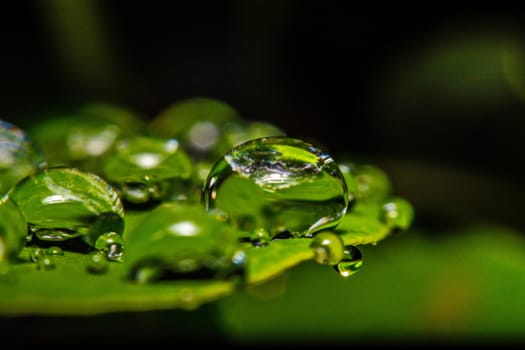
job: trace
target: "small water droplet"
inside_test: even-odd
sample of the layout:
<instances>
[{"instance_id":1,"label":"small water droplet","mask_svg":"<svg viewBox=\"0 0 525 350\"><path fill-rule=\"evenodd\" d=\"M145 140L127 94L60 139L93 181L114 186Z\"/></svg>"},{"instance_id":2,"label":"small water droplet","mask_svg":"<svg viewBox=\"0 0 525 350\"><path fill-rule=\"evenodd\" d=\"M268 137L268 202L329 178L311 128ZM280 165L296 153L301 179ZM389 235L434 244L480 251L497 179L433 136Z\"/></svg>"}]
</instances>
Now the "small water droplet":
<instances>
[{"instance_id":1,"label":"small water droplet","mask_svg":"<svg viewBox=\"0 0 525 350\"><path fill-rule=\"evenodd\" d=\"M384 199L391 193L392 187L391 181L385 171L375 165L369 164L359 164L346 160L341 160L338 163L348 185L349 191L357 201L370 201L376 202Z\"/></svg>"},{"instance_id":2,"label":"small water droplet","mask_svg":"<svg viewBox=\"0 0 525 350\"><path fill-rule=\"evenodd\" d=\"M46 254L49 255L54 255L63 256L64 254L64 253L63 249L57 246L52 246L46 249Z\"/></svg>"},{"instance_id":3,"label":"small water droplet","mask_svg":"<svg viewBox=\"0 0 525 350\"><path fill-rule=\"evenodd\" d=\"M314 237L311 242L310 247L314 252L314 260L318 263L322 265L328 265L332 266L336 264L343 259L344 251L344 245L343 241L340 236L334 233L330 232L321 232Z\"/></svg>"},{"instance_id":4,"label":"small water droplet","mask_svg":"<svg viewBox=\"0 0 525 350\"><path fill-rule=\"evenodd\" d=\"M57 167L45 169L25 178L9 191L9 195L21 210L34 236L43 241L62 242L78 237L88 245L93 247L97 238L105 232L115 232L122 234L124 227L124 209L116 191L104 180L97 175L74 168Z\"/></svg>"},{"instance_id":5,"label":"small water droplet","mask_svg":"<svg viewBox=\"0 0 525 350\"><path fill-rule=\"evenodd\" d=\"M250 240L253 245L256 246L260 247L262 246L266 246L270 243L271 239L271 238L268 232L263 228L258 228L254 230L250 236Z\"/></svg>"},{"instance_id":6,"label":"small water droplet","mask_svg":"<svg viewBox=\"0 0 525 350\"><path fill-rule=\"evenodd\" d=\"M124 260L124 254L125 250L124 245L124 241L121 235L115 232L109 232L103 234L99 236L95 243L95 248L99 251L105 254L106 258L112 261L123 262Z\"/></svg>"},{"instance_id":7,"label":"small water droplet","mask_svg":"<svg viewBox=\"0 0 525 350\"><path fill-rule=\"evenodd\" d=\"M58 114L54 112L51 116L34 125L29 131L35 141L43 150L50 166L72 166L99 173L101 160L120 138L136 134L144 129L144 123L139 116L121 106L99 103L89 103L87 104L79 105Z\"/></svg>"},{"instance_id":8,"label":"small water droplet","mask_svg":"<svg viewBox=\"0 0 525 350\"><path fill-rule=\"evenodd\" d=\"M182 148L195 160L210 160L213 151L221 135L223 127L226 123L240 119L239 113L230 105L222 101L210 98L197 97L185 99L174 103L163 110L153 119L149 125L149 130L151 134L163 137L175 138L181 141Z\"/></svg>"},{"instance_id":9,"label":"small water droplet","mask_svg":"<svg viewBox=\"0 0 525 350\"><path fill-rule=\"evenodd\" d=\"M349 277L358 272L362 265L362 254L360 250L356 246L350 245L346 245L344 248L344 255L341 261L335 265L334 264L334 269L338 272L340 276L345 278Z\"/></svg>"},{"instance_id":10,"label":"small water droplet","mask_svg":"<svg viewBox=\"0 0 525 350\"><path fill-rule=\"evenodd\" d=\"M184 150L179 147L177 139L169 139L141 136L120 140L115 148L106 158L103 165L103 177L115 187L126 204L133 205L143 205L149 203L158 204L159 201L188 196L191 189L189 185L192 172L192 165L191 160Z\"/></svg>"},{"instance_id":11,"label":"small water droplet","mask_svg":"<svg viewBox=\"0 0 525 350\"><path fill-rule=\"evenodd\" d=\"M51 270L55 268L56 267L55 262L55 260L53 256L47 255L43 253L41 253L41 255L37 258L36 265L38 270Z\"/></svg>"},{"instance_id":12,"label":"small water droplet","mask_svg":"<svg viewBox=\"0 0 525 350\"><path fill-rule=\"evenodd\" d=\"M392 232L396 232L403 231L407 230L411 225L414 219L414 211L413 207L410 202L403 198L398 197L394 197L387 200L382 206L380 214L381 219L387 226L391 228Z\"/></svg>"},{"instance_id":13,"label":"small water droplet","mask_svg":"<svg viewBox=\"0 0 525 350\"><path fill-rule=\"evenodd\" d=\"M43 249L41 248L35 247L33 248L32 248L29 254L29 258L31 262L36 263L40 260L43 255L45 254Z\"/></svg>"},{"instance_id":14,"label":"small water droplet","mask_svg":"<svg viewBox=\"0 0 525 350\"><path fill-rule=\"evenodd\" d=\"M109 264L107 260L106 255L100 252L91 252L89 257L89 261L87 265L87 270L89 273L96 274L102 274L107 272L109 265Z\"/></svg>"},{"instance_id":15,"label":"small water droplet","mask_svg":"<svg viewBox=\"0 0 525 350\"><path fill-rule=\"evenodd\" d=\"M203 187L202 196L202 204L207 211L216 210L224 212L238 229L242 230L245 223L250 222L254 228L264 228L272 237L284 231L289 231L294 237L310 237L322 230L337 226L346 213L348 202L347 187L341 171L329 155L317 147L302 140L281 136L276 136L251 140L235 147L215 163Z\"/></svg>"}]
</instances>

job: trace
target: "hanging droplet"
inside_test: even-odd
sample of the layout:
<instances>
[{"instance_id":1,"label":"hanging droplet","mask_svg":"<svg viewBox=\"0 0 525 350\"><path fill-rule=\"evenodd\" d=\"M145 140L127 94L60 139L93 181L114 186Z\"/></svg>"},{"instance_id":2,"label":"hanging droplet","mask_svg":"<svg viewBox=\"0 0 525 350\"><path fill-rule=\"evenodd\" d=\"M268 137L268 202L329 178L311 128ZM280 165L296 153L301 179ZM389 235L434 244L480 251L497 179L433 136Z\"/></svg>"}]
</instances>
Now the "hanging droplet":
<instances>
[{"instance_id":1,"label":"hanging droplet","mask_svg":"<svg viewBox=\"0 0 525 350\"><path fill-rule=\"evenodd\" d=\"M5 195L0 198L0 263L5 262L5 264L16 261L18 255L27 243L27 224L22 212L13 200L11 200L9 196Z\"/></svg>"},{"instance_id":2,"label":"hanging droplet","mask_svg":"<svg viewBox=\"0 0 525 350\"><path fill-rule=\"evenodd\" d=\"M45 252L45 254L55 256L63 256L64 254L64 253L63 249L57 246L52 246L48 248L47 248Z\"/></svg>"},{"instance_id":3,"label":"hanging droplet","mask_svg":"<svg viewBox=\"0 0 525 350\"><path fill-rule=\"evenodd\" d=\"M105 180L94 174L73 168L56 167L42 170L22 180L8 194L21 210L34 236L33 240L60 242L72 239L77 237L93 248L97 239L102 234L108 232L115 232L122 235L124 227L124 212L122 204L116 192Z\"/></svg>"},{"instance_id":4,"label":"hanging droplet","mask_svg":"<svg viewBox=\"0 0 525 350\"><path fill-rule=\"evenodd\" d=\"M98 251L94 251L96 252L91 252L89 255L89 260L87 266L87 270L89 273L96 274L101 274L106 273L109 267L109 263L108 262L105 254Z\"/></svg>"},{"instance_id":5,"label":"hanging droplet","mask_svg":"<svg viewBox=\"0 0 525 350\"><path fill-rule=\"evenodd\" d=\"M198 205L184 205L173 203L164 203L152 210L127 236L126 245L128 256L125 263L128 264L131 278L141 284L160 279L244 279L246 260L246 255L241 247L238 234L231 225L222 222L207 213Z\"/></svg>"},{"instance_id":6,"label":"hanging droplet","mask_svg":"<svg viewBox=\"0 0 525 350\"><path fill-rule=\"evenodd\" d=\"M352 245L345 245L344 248L344 253L343 257L340 262L334 265L334 269L343 277L349 277L358 272L362 265L362 254L360 250L356 247Z\"/></svg>"},{"instance_id":7,"label":"hanging droplet","mask_svg":"<svg viewBox=\"0 0 525 350\"><path fill-rule=\"evenodd\" d=\"M322 265L328 265L332 266L336 264L342 260L344 255L344 245L343 241L340 236L334 233L330 232L321 232L315 236L311 242L310 247L314 252L314 260L318 263Z\"/></svg>"},{"instance_id":8,"label":"hanging droplet","mask_svg":"<svg viewBox=\"0 0 525 350\"><path fill-rule=\"evenodd\" d=\"M238 229L242 229L243 224L250 222L253 228L263 228L273 237L287 231L296 237L310 237L319 231L337 226L346 213L348 202L348 196L346 184L340 169L329 155L314 145L298 139L277 136L251 140L232 149L215 163L203 187L202 204L207 211L218 210L224 212Z\"/></svg>"},{"instance_id":9,"label":"hanging droplet","mask_svg":"<svg viewBox=\"0 0 525 350\"><path fill-rule=\"evenodd\" d=\"M226 103L215 99L198 97L179 101L167 107L156 116L149 125L149 132L154 135L171 138L175 138L181 141L181 146L192 158L202 160L210 159L211 154L219 139L222 132L223 127L226 123L240 119L239 113L232 107Z\"/></svg>"},{"instance_id":10,"label":"hanging droplet","mask_svg":"<svg viewBox=\"0 0 525 350\"><path fill-rule=\"evenodd\" d=\"M414 219L414 211L413 207L410 202L403 198L398 197L394 197L389 199L382 205L380 215L380 219L394 232L403 231L408 229L411 225Z\"/></svg>"},{"instance_id":11,"label":"hanging droplet","mask_svg":"<svg viewBox=\"0 0 525 350\"><path fill-rule=\"evenodd\" d=\"M4 194L18 182L26 176L46 166L42 151L36 146L31 137L23 130L13 124L0 119L0 196Z\"/></svg>"},{"instance_id":12,"label":"hanging droplet","mask_svg":"<svg viewBox=\"0 0 525 350\"><path fill-rule=\"evenodd\" d=\"M115 232L108 232L100 235L97 239L95 243L95 249L96 249L104 254L108 260L121 262L124 261L124 254L125 250L124 245L124 241L121 235Z\"/></svg>"},{"instance_id":13,"label":"hanging droplet","mask_svg":"<svg viewBox=\"0 0 525 350\"><path fill-rule=\"evenodd\" d=\"M144 129L145 123L140 116L132 111L120 106L103 103L89 103L76 106L65 111L55 112L49 117L34 125L29 131L35 141L42 149L50 166L65 166L78 167L99 174L100 163L104 156L120 138L127 137L138 134Z\"/></svg>"},{"instance_id":14,"label":"hanging droplet","mask_svg":"<svg viewBox=\"0 0 525 350\"><path fill-rule=\"evenodd\" d=\"M185 199L191 190L190 179L192 172L192 164L188 155L179 146L179 142L175 139L165 139L141 136L120 140L114 150L106 158L103 165L103 177L114 186L127 205L142 205L150 203L158 204L159 201Z\"/></svg>"}]
</instances>

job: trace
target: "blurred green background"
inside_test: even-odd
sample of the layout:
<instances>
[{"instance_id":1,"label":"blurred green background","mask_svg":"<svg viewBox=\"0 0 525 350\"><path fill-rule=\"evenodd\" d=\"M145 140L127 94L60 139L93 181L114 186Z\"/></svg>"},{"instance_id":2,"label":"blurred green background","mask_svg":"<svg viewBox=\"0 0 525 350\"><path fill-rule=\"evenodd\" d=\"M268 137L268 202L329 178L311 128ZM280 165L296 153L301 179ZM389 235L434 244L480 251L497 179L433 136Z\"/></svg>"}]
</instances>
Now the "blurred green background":
<instances>
[{"instance_id":1,"label":"blurred green background","mask_svg":"<svg viewBox=\"0 0 525 350\"><path fill-rule=\"evenodd\" d=\"M156 340L205 339L244 344L342 344L402 342L519 342L525 333L525 227L523 218L525 124L525 14L511 8L444 6L406 9L337 2L281 1L152 2L43 0L10 2L2 7L0 71L0 117L25 127L64 106L91 101L105 101L126 106L150 118L174 101L196 96L214 97L235 106L246 119L271 121L292 136L308 138L326 147L336 157L346 154L377 164L391 176L395 192L413 202L417 219L409 232L363 249L364 266L356 276L343 281L336 274L309 264L302 265L263 290L246 291L189 313L178 311L107 315L90 318L63 318L27 317L2 320L2 326L16 333L21 327L31 335L25 341L63 340L76 341Z\"/></svg>"}]
</instances>

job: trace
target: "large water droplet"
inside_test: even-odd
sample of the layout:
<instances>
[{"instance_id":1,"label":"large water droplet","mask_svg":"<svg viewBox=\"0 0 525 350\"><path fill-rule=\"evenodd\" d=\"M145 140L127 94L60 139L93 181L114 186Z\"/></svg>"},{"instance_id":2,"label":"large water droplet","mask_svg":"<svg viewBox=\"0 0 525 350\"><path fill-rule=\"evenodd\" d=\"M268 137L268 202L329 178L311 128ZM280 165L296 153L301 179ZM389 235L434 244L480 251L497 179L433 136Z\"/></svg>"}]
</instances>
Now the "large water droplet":
<instances>
[{"instance_id":1,"label":"large water droplet","mask_svg":"<svg viewBox=\"0 0 525 350\"><path fill-rule=\"evenodd\" d=\"M198 205L185 205L174 203L164 203L152 210L127 236L126 245L128 256L125 263L128 264L131 278L140 283L144 283L159 279L229 279L237 276L242 281L244 277L246 261L246 255L241 248L238 234L231 225L222 222L207 213Z\"/></svg>"},{"instance_id":2,"label":"large water droplet","mask_svg":"<svg viewBox=\"0 0 525 350\"><path fill-rule=\"evenodd\" d=\"M0 198L0 263L5 262L5 263L14 262L20 252L24 247L27 242L28 231L26 222L22 212L18 207L15 202L10 199L7 195Z\"/></svg>"},{"instance_id":3,"label":"large water droplet","mask_svg":"<svg viewBox=\"0 0 525 350\"><path fill-rule=\"evenodd\" d=\"M182 148L190 154L193 159L205 159L209 158L220 137L223 127L226 123L240 119L239 113L233 107L222 101L209 98L197 97L179 101L169 106L160 112L152 121L149 126L149 130L152 134L164 137L175 138L181 141Z\"/></svg>"},{"instance_id":4,"label":"large water droplet","mask_svg":"<svg viewBox=\"0 0 525 350\"><path fill-rule=\"evenodd\" d=\"M0 119L0 196L8 191L9 189L26 176L46 166L42 151L35 145L32 139L28 136L26 132L15 125Z\"/></svg>"},{"instance_id":5,"label":"large water droplet","mask_svg":"<svg viewBox=\"0 0 525 350\"><path fill-rule=\"evenodd\" d=\"M350 245L346 245L344 248L344 253L343 257L340 262L334 265L334 269L343 277L349 277L358 272L362 265L362 254L360 250L356 246Z\"/></svg>"},{"instance_id":6,"label":"large water droplet","mask_svg":"<svg viewBox=\"0 0 525 350\"><path fill-rule=\"evenodd\" d=\"M343 241L340 236L334 233L330 232L321 232L314 237L309 247L314 251L314 258L316 262L322 265L328 265L332 266L336 264L343 259L344 253L344 245Z\"/></svg>"},{"instance_id":7,"label":"large water droplet","mask_svg":"<svg viewBox=\"0 0 525 350\"><path fill-rule=\"evenodd\" d=\"M202 204L207 211L223 211L239 229L250 230L263 228L273 237L285 231L297 237L313 236L316 232L337 226L347 211L348 195L346 183L338 166L328 154L314 145L299 139L275 136L251 140L232 149L215 163L203 187Z\"/></svg>"},{"instance_id":8,"label":"large water droplet","mask_svg":"<svg viewBox=\"0 0 525 350\"><path fill-rule=\"evenodd\" d=\"M380 219L394 232L403 231L408 229L411 225L414 219L414 211L413 207L410 202L403 198L398 197L394 197L389 199L382 205L380 215Z\"/></svg>"},{"instance_id":9,"label":"large water droplet","mask_svg":"<svg viewBox=\"0 0 525 350\"><path fill-rule=\"evenodd\" d=\"M103 177L115 187L126 204L135 205L143 205L149 203L157 203L163 200L178 200L191 194L190 179L192 172L192 163L185 151L180 148L179 143L176 139L165 139L141 136L120 140L112 152L107 156L103 166Z\"/></svg>"},{"instance_id":10,"label":"large water droplet","mask_svg":"<svg viewBox=\"0 0 525 350\"><path fill-rule=\"evenodd\" d=\"M21 210L34 235L37 240L59 242L78 237L93 248L98 237L102 234L108 232L115 232L122 234L124 227L124 209L116 191L102 178L94 174L73 168L56 167L42 170L22 180L9 192L9 196L13 199Z\"/></svg>"}]
</instances>

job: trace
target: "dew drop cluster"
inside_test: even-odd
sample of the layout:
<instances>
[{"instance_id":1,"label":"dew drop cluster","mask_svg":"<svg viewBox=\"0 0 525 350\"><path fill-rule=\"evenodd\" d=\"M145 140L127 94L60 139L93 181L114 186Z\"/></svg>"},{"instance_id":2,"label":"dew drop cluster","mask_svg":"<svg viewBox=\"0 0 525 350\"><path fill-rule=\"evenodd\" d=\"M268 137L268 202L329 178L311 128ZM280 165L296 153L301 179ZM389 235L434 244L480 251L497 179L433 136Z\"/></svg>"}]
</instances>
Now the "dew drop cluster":
<instances>
[{"instance_id":1,"label":"dew drop cluster","mask_svg":"<svg viewBox=\"0 0 525 350\"><path fill-rule=\"evenodd\" d=\"M108 273L116 263L124 266L129 283L144 284L166 281L191 280L228 280L243 285L249 272L250 251L254 249L271 249L274 240L308 240L312 259L322 266L330 266L344 278L355 274L362 265L362 255L357 246L345 243L344 234L338 231L339 224L358 207L377 206L377 219L392 232L407 231L414 218L414 210L406 199L393 195L391 182L385 172L376 166L354 162L351 157L333 155L321 146L287 133L269 122L249 120L224 101L200 97L177 101L153 116L146 116L121 106L103 103L89 103L43 117L23 128L0 119L0 274L8 273L10 266L26 259L42 272L60 269L61 260L71 254L84 254L84 271L94 276ZM126 219L128 213L141 214L141 220L130 228Z\"/></svg>"}]
</instances>

